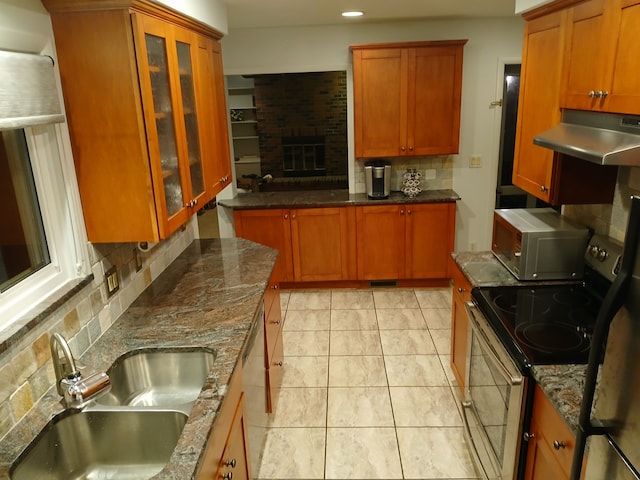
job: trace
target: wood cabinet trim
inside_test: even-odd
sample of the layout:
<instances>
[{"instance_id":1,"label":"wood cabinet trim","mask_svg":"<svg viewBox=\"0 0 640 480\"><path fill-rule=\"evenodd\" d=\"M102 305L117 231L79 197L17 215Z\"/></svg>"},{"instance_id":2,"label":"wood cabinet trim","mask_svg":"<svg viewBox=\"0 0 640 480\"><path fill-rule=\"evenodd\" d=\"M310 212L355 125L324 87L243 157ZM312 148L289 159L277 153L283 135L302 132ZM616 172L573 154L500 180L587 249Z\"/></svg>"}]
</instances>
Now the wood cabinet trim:
<instances>
[{"instance_id":1,"label":"wood cabinet trim","mask_svg":"<svg viewBox=\"0 0 640 480\"><path fill-rule=\"evenodd\" d=\"M458 39L454 40L423 41L410 42L390 43L357 44L349 46L351 51L374 49L387 49L418 48L422 47L447 46L458 46L465 45L468 41L468 39Z\"/></svg>"},{"instance_id":2,"label":"wood cabinet trim","mask_svg":"<svg viewBox=\"0 0 640 480\"><path fill-rule=\"evenodd\" d=\"M131 9L154 16L219 40L223 37L222 33L212 27L167 6L156 2L141 0L42 0L43 5L50 13L57 12L96 11L100 10Z\"/></svg>"}]
</instances>

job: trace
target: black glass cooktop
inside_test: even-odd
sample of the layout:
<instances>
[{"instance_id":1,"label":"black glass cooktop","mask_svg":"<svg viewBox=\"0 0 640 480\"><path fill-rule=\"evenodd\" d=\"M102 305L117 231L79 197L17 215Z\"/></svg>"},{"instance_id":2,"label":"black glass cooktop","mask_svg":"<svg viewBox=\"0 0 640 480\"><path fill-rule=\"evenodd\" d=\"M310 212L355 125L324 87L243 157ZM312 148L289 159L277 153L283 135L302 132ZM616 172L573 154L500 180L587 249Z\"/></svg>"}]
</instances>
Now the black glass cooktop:
<instances>
[{"instance_id":1,"label":"black glass cooktop","mask_svg":"<svg viewBox=\"0 0 640 480\"><path fill-rule=\"evenodd\" d=\"M526 368L536 364L556 364L587 363L594 324L602 301L601 296L583 284L567 285L519 286L481 287L472 289L472 297L505 346L519 363Z\"/></svg>"}]
</instances>

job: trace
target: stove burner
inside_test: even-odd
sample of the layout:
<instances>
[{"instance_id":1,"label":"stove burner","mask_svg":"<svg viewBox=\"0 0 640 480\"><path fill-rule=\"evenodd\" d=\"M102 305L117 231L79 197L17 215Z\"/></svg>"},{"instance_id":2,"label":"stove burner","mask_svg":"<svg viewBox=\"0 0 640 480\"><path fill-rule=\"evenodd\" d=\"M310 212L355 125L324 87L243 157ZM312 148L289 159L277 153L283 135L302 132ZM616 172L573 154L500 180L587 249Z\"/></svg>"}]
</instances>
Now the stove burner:
<instances>
[{"instance_id":1,"label":"stove burner","mask_svg":"<svg viewBox=\"0 0 640 480\"><path fill-rule=\"evenodd\" d=\"M532 316L539 317L545 315L550 311L550 304L536 295L535 291L517 291L517 295L499 294L494 297L493 302L496 307L503 312L510 315L522 314L523 310L526 310L528 316Z\"/></svg>"},{"instance_id":2,"label":"stove burner","mask_svg":"<svg viewBox=\"0 0 640 480\"><path fill-rule=\"evenodd\" d=\"M583 308L591 304L592 302L591 298L584 291L571 289L573 290L562 290L557 292L553 294L553 298L557 303L567 307L576 308Z\"/></svg>"},{"instance_id":3,"label":"stove burner","mask_svg":"<svg viewBox=\"0 0 640 480\"><path fill-rule=\"evenodd\" d=\"M562 323L554 323L550 324L542 323L533 323L517 327L515 333L518 339L531 348L546 353L572 352L577 351L579 352L588 350L590 345L589 338L585 338L585 335L574 326Z\"/></svg>"}]
</instances>

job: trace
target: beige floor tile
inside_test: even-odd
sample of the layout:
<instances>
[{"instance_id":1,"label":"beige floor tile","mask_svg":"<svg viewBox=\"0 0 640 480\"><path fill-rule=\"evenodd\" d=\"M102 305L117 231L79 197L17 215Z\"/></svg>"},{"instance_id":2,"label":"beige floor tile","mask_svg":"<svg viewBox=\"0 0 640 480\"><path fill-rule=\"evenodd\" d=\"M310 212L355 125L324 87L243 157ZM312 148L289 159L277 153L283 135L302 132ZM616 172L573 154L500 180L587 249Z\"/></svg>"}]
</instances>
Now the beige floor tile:
<instances>
[{"instance_id":1,"label":"beige floor tile","mask_svg":"<svg viewBox=\"0 0 640 480\"><path fill-rule=\"evenodd\" d=\"M288 304L290 296L290 292L288 291L282 291L281 289L280 294L280 299L281 311L284 313L286 311Z\"/></svg>"},{"instance_id":2,"label":"beige floor tile","mask_svg":"<svg viewBox=\"0 0 640 480\"><path fill-rule=\"evenodd\" d=\"M327 432L326 479L402 479L402 472L398 452L395 430L391 428L328 428Z\"/></svg>"},{"instance_id":3,"label":"beige floor tile","mask_svg":"<svg viewBox=\"0 0 640 480\"><path fill-rule=\"evenodd\" d=\"M332 290L331 309L373 309L374 307L373 292L369 290Z\"/></svg>"},{"instance_id":4,"label":"beige floor tile","mask_svg":"<svg viewBox=\"0 0 640 480\"><path fill-rule=\"evenodd\" d=\"M470 455L464 445L463 427L424 427L422 428L397 428L397 432L404 477L408 479L448 479L477 478Z\"/></svg>"},{"instance_id":5,"label":"beige floor tile","mask_svg":"<svg viewBox=\"0 0 640 480\"><path fill-rule=\"evenodd\" d=\"M287 306L287 310L327 310L331 308L331 291L292 291Z\"/></svg>"},{"instance_id":6,"label":"beige floor tile","mask_svg":"<svg viewBox=\"0 0 640 480\"><path fill-rule=\"evenodd\" d=\"M284 371L282 388L293 387L327 387L328 383L328 356L305 356L299 357L289 356L285 356L284 363Z\"/></svg>"},{"instance_id":7,"label":"beige floor tile","mask_svg":"<svg viewBox=\"0 0 640 480\"><path fill-rule=\"evenodd\" d=\"M373 292L375 305L375 309L387 309L410 308L419 308L419 304L413 289L396 289L394 290L377 290Z\"/></svg>"},{"instance_id":8,"label":"beige floor tile","mask_svg":"<svg viewBox=\"0 0 640 480\"><path fill-rule=\"evenodd\" d=\"M331 309L331 330L374 330L378 329L376 313L375 309L354 309L350 310L346 309L341 310Z\"/></svg>"},{"instance_id":9,"label":"beige floor tile","mask_svg":"<svg viewBox=\"0 0 640 480\"><path fill-rule=\"evenodd\" d=\"M282 331L283 341L283 345L285 356L313 356L328 355L329 351L329 331Z\"/></svg>"},{"instance_id":10,"label":"beige floor tile","mask_svg":"<svg viewBox=\"0 0 640 480\"><path fill-rule=\"evenodd\" d=\"M388 381L390 386L448 386L449 384L444 372L443 368L437 355L405 355L401 356L385 356L384 358Z\"/></svg>"},{"instance_id":11,"label":"beige floor tile","mask_svg":"<svg viewBox=\"0 0 640 480\"><path fill-rule=\"evenodd\" d=\"M333 356L329 358L329 387L349 387L372 386L387 386L387 380L384 361L382 356Z\"/></svg>"},{"instance_id":12,"label":"beige floor tile","mask_svg":"<svg viewBox=\"0 0 640 480\"><path fill-rule=\"evenodd\" d=\"M462 426L462 420L457 408L451 389L447 387L390 387L390 393L396 426L400 427L437 426Z\"/></svg>"},{"instance_id":13,"label":"beige floor tile","mask_svg":"<svg viewBox=\"0 0 640 480\"><path fill-rule=\"evenodd\" d=\"M327 427L394 427L394 421L389 394L389 389L385 387L343 387L339 388L329 388L328 397Z\"/></svg>"},{"instance_id":14,"label":"beige floor tile","mask_svg":"<svg viewBox=\"0 0 640 480\"><path fill-rule=\"evenodd\" d=\"M435 345L437 353L441 355L450 354L451 348L451 333L450 329L430 329L429 331L432 339Z\"/></svg>"},{"instance_id":15,"label":"beige floor tile","mask_svg":"<svg viewBox=\"0 0 640 480\"><path fill-rule=\"evenodd\" d=\"M417 289L415 292L417 299L421 308L451 308L452 302L452 295L451 288L435 288L433 289Z\"/></svg>"},{"instance_id":16,"label":"beige floor tile","mask_svg":"<svg viewBox=\"0 0 640 480\"><path fill-rule=\"evenodd\" d=\"M384 355L430 354L436 354L436 347L428 330L380 330L380 336Z\"/></svg>"},{"instance_id":17,"label":"beige floor tile","mask_svg":"<svg viewBox=\"0 0 640 480\"><path fill-rule=\"evenodd\" d=\"M271 419L270 427L326 427L327 388L281 388L276 410Z\"/></svg>"},{"instance_id":18,"label":"beige floor tile","mask_svg":"<svg viewBox=\"0 0 640 480\"><path fill-rule=\"evenodd\" d=\"M451 329L451 320L452 318L451 309L422 309L422 312L429 329Z\"/></svg>"},{"instance_id":19,"label":"beige floor tile","mask_svg":"<svg viewBox=\"0 0 640 480\"><path fill-rule=\"evenodd\" d=\"M326 430L322 428L272 428L267 433L266 441L262 464L257 479L324 479L325 444Z\"/></svg>"},{"instance_id":20,"label":"beige floor tile","mask_svg":"<svg viewBox=\"0 0 640 480\"><path fill-rule=\"evenodd\" d=\"M359 330L357 331L331 331L330 338L330 355L382 355L382 349L378 330Z\"/></svg>"},{"instance_id":21,"label":"beige floor tile","mask_svg":"<svg viewBox=\"0 0 640 480\"><path fill-rule=\"evenodd\" d=\"M330 310L290 310L286 312L284 327L283 325L284 331L324 330L330 330L331 314Z\"/></svg>"},{"instance_id":22,"label":"beige floor tile","mask_svg":"<svg viewBox=\"0 0 640 480\"><path fill-rule=\"evenodd\" d=\"M401 329L426 329L427 325L420 309L377 309L376 313L378 321L379 330L386 330L390 329L394 330Z\"/></svg>"}]
</instances>

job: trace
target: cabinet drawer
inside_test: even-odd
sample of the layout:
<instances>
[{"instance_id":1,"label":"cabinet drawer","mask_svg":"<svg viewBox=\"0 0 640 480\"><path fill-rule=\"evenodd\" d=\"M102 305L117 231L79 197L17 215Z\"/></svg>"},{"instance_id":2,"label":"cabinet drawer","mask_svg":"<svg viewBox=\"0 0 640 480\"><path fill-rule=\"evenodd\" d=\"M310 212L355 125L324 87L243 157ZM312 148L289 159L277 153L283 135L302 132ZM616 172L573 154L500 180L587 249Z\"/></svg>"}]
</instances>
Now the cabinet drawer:
<instances>
[{"instance_id":1,"label":"cabinet drawer","mask_svg":"<svg viewBox=\"0 0 640 480\"><path fill-rule=\"evenodd\" d=\"M468 302L471 297L471 290L472 286L460 269L456 264L453 269L452 278L453 296L458 298L464 303Z\"/></svg>"}]
</instances>

